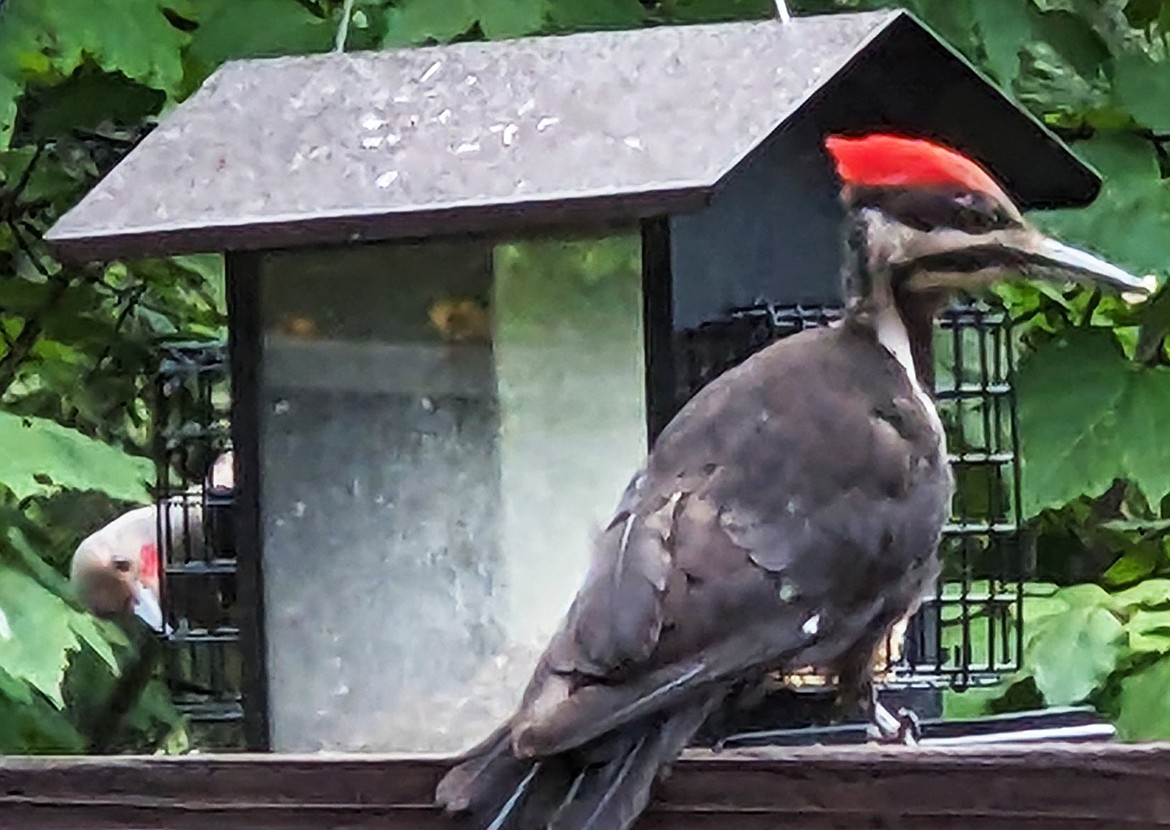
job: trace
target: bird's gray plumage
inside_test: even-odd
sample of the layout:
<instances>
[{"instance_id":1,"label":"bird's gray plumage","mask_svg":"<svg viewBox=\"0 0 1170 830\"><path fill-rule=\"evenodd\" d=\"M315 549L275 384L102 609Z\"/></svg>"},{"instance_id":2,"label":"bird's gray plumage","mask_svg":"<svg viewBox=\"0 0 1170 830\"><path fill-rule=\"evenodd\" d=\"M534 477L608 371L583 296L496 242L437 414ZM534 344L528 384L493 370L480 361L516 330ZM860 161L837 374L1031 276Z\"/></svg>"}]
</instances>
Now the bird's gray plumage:
<instances>
[{"instance_id":1,"label":"bird's gray plumage","mask_svg":"<svg viewBox=\"0 0 1170 830\"><path fill-rule=\"evenodd\" d=\"M847 313L842 325L800 334L770 346L708 385L668 425L598 541L588 579L539 663L515 715L453 769L438 786L437 801L482 829L626 830L646 804L652 783L682 750L706 716L771 672L811 667L836 676L844 693L867 691L877 648L892 627L912 613L938 573L937 550L953 487L940 422L920 382L930 382L932 319L952 290L1023 272L1135 290L1144 283L1098 258L1048 239L1028 223L986 171L947 147L878 133L856 139L830 135L824 144L836 163L847 213L844 284Z\"/></svg>"},{"instance_id":2,"label":"bird's gray plumage","mask_svg":"<svg viewBox=\"0 0 1170 830\"><path fill-rule=\"evenodd\" d=\"M902 367L866 327L848 319L841 326L804 332L766 348L700 390L667 427L596 543L593 565L562 626L544 652L515 716L457 766L438 789L439 802L483 817L484 801L501 808L538 759L542 766L526 785L539 792L542 776L565 792L563 765L597 780L592 792L574 789L574 801L604 798L617 823L595 826L619 830L635 817L659 768L675 757L734 682L756 673L812 666L851 678L863 678L885 630L912 611L937 574L936 548L951 496L951 475L939 437ZM652 772L621 769L635 754Z\"/></svg>"}]
</instances>

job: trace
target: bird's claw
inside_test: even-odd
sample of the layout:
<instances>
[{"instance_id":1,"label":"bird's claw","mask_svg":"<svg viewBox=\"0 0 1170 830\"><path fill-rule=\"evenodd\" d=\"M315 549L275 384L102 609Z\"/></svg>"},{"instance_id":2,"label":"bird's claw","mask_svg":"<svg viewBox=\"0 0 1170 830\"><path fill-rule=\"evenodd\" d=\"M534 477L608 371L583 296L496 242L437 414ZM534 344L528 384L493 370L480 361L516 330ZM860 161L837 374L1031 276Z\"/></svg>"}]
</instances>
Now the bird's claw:
<instances>
[{"instance_id":1,"label":"bird's claw","mask_svg":"<svg viewBox=\"0 0 1170 830\"><path fill-rule=\"evenodd\" d=\"M895 716L884 705L875 702L873 710L873 719L867 730L869 739L876 743L914 746L921 741L921 726L918 717L910 710L901 708Z\"/></svg>"}]
</instances>

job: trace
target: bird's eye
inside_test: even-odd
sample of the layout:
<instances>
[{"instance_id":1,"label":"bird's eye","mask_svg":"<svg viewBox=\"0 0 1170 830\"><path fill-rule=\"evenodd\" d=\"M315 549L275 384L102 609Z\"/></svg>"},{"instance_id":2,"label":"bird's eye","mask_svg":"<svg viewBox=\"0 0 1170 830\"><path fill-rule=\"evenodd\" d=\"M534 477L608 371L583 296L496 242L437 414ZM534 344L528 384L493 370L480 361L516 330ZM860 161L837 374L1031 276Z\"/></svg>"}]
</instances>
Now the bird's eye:
<instances>
[{"instance_id":1,"label":"bird's eye","mask_svg":"<svg viewBox=\"0 0 1170 830\"><path fill-rule=\"evenodd\" d=\"M114 569L120 572L125 573L129 572L132 568L132 563L128 558L120 557L115 557L112 561Z\"/></svg>"},{"instance_id":2,"label":"bird's eye","mask_svg":"<svg viewBox=\"0 0 1170 830\"><path fill-rule=\"evenodd\" d=\"M984 233L994 230L1010 227L1014 222L1004 209L988 196L970 192L961 192L953 196L951 203L953 212L951 219L947 224L970 233Z\"/></svg>"},{"instance_id":3,"label":"bird's eye","mask_svg":"<svg viewBox=\"0 0 1170 830\"><path fill-rule=\"evenodd\" d=\"M967 208L960 208L955 215L955 226L970 232L980 232L990 230L995 227L995 217L979 211Z\"/></svg>"}]
</instances>

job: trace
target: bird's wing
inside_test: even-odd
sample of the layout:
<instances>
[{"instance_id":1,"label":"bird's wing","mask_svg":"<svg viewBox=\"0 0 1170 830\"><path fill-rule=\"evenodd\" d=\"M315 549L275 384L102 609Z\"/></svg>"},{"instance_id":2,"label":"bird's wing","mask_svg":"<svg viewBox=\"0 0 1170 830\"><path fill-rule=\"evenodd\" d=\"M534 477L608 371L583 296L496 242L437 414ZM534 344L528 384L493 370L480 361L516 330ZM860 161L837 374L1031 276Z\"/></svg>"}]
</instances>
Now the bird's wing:
<instances>
[{"instance_id":1,"label":"bird's wing","mask_svg":"<svg viewBox=\"0 0 1170 830\"><path fill-rule=\"evenodd\" d=\"M878 347L836 330L794 337L765 350L708 386L676 417L622 497L614 518L597 541L592 567L563 624L545 652L513 722L515 748L524 755L560 752L683 698L700 685L796 660L803 664L832 664L879 621L886 626L913 558L932 557L950 485L937 443L904 375Z\"/></svg>"}]
</instances>

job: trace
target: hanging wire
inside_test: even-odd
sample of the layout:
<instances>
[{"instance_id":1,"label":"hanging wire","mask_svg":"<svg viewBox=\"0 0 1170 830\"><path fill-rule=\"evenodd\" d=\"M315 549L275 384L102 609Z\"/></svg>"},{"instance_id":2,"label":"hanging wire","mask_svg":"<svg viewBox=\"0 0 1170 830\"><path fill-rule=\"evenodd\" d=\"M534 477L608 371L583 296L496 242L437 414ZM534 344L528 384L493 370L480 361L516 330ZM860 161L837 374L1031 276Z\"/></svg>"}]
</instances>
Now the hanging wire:
<instances>
[{"instance_id":1,"label":"hanging wire","mask_svg":"<svg viewBox=\"0 0 1170 830\"><path fill-rule=\"evenodd\" d=\"M334 52L344 52L348 34L348 30L353 11L354 0L344 0L344 4L341 17L336 34L334 48Z\"/></svg>"}]
</instances>

